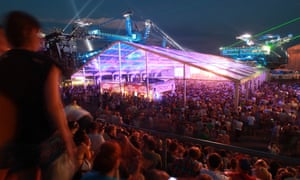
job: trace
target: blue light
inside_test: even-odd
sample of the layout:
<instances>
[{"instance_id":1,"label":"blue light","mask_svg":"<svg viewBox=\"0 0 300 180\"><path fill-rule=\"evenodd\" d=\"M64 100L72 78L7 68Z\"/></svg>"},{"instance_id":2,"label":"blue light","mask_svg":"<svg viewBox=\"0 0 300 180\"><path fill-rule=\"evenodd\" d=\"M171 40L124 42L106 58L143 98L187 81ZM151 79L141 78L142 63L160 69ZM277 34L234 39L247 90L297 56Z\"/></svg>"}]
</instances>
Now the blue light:
<instances>
[{"instance_id":1,"label":"blue light","mask_svg":"<svg viewBox=\"0 0 300 180\"><path fill-rule=\"evenodd\" d=\"M144 57L143 56L142 52L138 51L136 52L134 52L127 56L127 59L130 60L137 60L142 58L140 57Z\"/></svg>"}]
</instances>

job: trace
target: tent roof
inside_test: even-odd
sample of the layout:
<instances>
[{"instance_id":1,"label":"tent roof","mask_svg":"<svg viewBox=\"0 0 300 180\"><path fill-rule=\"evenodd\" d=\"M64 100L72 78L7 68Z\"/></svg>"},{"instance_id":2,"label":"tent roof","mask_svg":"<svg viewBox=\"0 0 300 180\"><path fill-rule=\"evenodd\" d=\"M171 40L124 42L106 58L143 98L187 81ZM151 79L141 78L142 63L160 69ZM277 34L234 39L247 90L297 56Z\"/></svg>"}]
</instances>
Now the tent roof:
<instances>
[{"instance_id":1,"label":"tent roof","mask_svg":"<svg viewBox=\"0 0 300 180\"><path fill-rule=\"evenodd\" d=\"M117 41L97 55L93 57L77 72L72 76L81 75L96 75L100 72L102 74L125 73L142 73L140 72L158 73L164 70L172 69L175 67L182 68L186 65L205 71L235 82L241 83L259 75L263 70L237 62L232 59L214 55L204 54L196 52L184 51L154 46L148 46L129 42Z\"/></svg>"}]
</instances>

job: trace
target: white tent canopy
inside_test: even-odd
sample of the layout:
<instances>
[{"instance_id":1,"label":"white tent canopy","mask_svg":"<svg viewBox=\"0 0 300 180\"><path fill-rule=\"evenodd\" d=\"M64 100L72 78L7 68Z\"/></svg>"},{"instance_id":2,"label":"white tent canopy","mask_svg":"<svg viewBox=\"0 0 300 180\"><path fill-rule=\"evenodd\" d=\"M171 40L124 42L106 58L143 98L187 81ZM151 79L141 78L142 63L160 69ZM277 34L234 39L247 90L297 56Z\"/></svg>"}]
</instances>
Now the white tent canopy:
<instances>
[{"instance_id":1,"label":"white tent canopy","mask_svg":"<svg viewBox=\"0 0 300 180\"><path fill-rule=\"evenodd\" d=\"M72 75L72 77L83 76L99 76L99 73L103 74L112 74L119 73L123 74L144 73L160 73L164 71L172 70L180 68L192 67L215 75L221 78L229 80L238 83L243 83L258 76L265 71L264 69L248 66L242 63L237 62L232 59L214 55L172 49L153 46L149 46L128 42L123 42L117 41L97 55L93 57L78 71ZM184 70L180 71L184 73Z\"/></svg>"},{"instance_id":2,"label":"white tent canopy","mask_svg":"<svg viewBox=\"0 0 300 180\"><path fill-rule=\"evenodd\" d=\"M244 83L248 93L248 80L250 83L250 90L251 88L251 79L259 79L263 81L266 79L266 72L264 68L258 68L239 63L232 59L219 56L187 51L178 50L153 46L149 46L128 42L118 41L109 46L109 47L93 57L78 71L72 75L72 78L81 77L101 77L104 75L117 75L121 77L124 75L145 74L147 78L152 74L160 75L163 78L162 74L170 79L178 78L178 73L183 80L190 79L191 69L193 68L199 71L199 76L193 76L192 79L197 79L197 77L204 78L203 74L207 73L219 78L215 78L212 80L228 80L233 82L235 87L235 101L234 103L237 110L239 95L239 86ZM185 85L184 94L184 103L186 100L186 87ZM120 91L122 81L119 77Z\"/></svg>"}]
</instances>

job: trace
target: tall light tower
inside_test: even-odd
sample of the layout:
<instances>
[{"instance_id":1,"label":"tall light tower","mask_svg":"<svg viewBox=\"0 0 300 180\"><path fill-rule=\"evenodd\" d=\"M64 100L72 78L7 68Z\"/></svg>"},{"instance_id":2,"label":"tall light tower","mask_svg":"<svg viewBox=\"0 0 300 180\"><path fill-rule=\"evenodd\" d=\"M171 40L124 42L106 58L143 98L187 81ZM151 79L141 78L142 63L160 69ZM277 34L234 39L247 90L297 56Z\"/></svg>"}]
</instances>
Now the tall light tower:
<instances>
[{"instance_id":1,"label":"tall light tower","mask_svg":"<svg viewBox=\"0 0 300 180\"><path fill-rule=\"evenodd\" d=\"M132 28L131 17L133 13L132 11L128 11L124 13L123 16L126 20L126 25L127 35L131 37L132 35Z\"/></svg>"}]
</instances>

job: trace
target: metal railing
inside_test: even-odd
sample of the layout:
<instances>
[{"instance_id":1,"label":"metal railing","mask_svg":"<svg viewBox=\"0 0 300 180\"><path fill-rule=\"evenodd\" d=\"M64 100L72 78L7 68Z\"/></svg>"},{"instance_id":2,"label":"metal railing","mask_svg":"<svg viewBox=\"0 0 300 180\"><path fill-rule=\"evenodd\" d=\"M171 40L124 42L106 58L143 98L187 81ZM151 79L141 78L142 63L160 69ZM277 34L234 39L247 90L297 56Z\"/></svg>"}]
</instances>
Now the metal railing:
<instances>
[{"instance_id":1,"label":"metal railing","mask_svg":"<svg viewBox=\"0 0 300 180\"><path fill-rule=\"evenodd\" d=\"M196 144L204 146L209 146L218 149L226 150L232 152L236 152L249 155L252 157L265 158L274 160L279 162L285 165L290 166L300 165L300 159L298 158L279 155L274 154L267 152L259 151L251 149L235 146L222 144L222 143L215 142L207 140L180 135L175 134L171 133L163 132L158 131L149 129L139 128L133 126L127 125L122 124L122 125L118 124L117 126L120 126L125 128L129 128L146 132L152 135L157 137L164 138L176 139L181 142L188 143ZM166 156L166 142L164 140L164 146L165 144L164 150L165 152L163 152ZM166 159L163 159L163 162L166 162Z\"/></svg>"}]
</instances>

